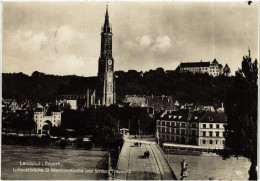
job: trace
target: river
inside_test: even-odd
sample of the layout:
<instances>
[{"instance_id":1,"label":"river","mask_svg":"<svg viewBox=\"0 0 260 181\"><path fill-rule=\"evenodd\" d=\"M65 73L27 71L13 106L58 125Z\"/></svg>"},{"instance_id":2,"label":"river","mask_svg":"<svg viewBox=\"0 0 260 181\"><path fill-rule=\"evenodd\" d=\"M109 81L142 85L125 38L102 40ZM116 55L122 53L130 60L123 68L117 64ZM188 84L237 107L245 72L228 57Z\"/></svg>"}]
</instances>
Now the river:
<instances>
[{"instance_id":1,"label":"river","mask_svg":"<svg viewBox=\"0 0 260 181\"><path fill-rule=\"evenodd\" d=\"M81 180L96 180L105 179L105 173L90 173L97 168L103 170L107 169L105 164L107 152L105 151L91 151L87 150L65 149L40 147L24 146L2 145L2 179L7 180L20 180L18 179L27 180ZM194 156L186 155L169 155L169 161L177 177L180 178L181 167L180 164L183 158L185 157L188 164L188 180L206 180L210 179L221 180L248 180L248 171L251 163L245 158L240 157L239 159L231 158L223 161L221 157ZM55 172L51 172L50 168L65 169L84 170L84 173L65 172L59 173ZM44 173L32 171L26 172L22 172L17 168L38 168L49 169L49 171ZM26 166L22 164L30 161L36 163L41 162L41 166ZM46 161L47 164L57 164L52 167L49 165L44 165Z\"/></svg>"},{"instance_id":2,"label":"river","mask_svg":"<svg viewBox=\"0 0 260 181\"><path fill-rule=\"evenodd\" d=\"M183 159L184 158L185 158L188 165L188 175L187 180L207 180L211 179L216 180L248 180L249 176L248 171L250 167L250 163L247 159L243 157L239 157L238 159L233 157L226 160L224 160L219 156L211 156L213 157L206 156L202 156L180 155L169 155L169 161L178 179L179 177L180 179L181 167L181 163Z\"/></svg>"},{"instance_id":3,"label":"river","mask_svg":"<svg viewBox=\"0 0 260 181\"><path fill-rule=\"evenodd\" d=\"M6 145L2 145L2 163L1 165L2 175L1 179L8 180L16 180L20 179L25 180L62 180L96 180L105 179L105 173L94 173L97 172L96 168L101 169L102 172L106 167L107 151L96 151L82 150L70 149L50 148L42 147L22 146ZM33 166L29 164L35 164ZM82 171L85 173L80 173Z\"/></svg>"}]
</instances>

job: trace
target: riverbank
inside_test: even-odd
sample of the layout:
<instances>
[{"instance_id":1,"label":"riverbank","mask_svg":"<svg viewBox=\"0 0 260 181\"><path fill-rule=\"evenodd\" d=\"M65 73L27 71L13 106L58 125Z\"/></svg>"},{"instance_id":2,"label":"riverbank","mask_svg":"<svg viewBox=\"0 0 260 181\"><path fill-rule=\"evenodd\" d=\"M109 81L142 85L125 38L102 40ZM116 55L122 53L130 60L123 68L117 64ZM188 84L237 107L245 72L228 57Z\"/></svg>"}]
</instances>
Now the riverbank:
<instances>
[{"instance_id":1,"label":"riverbank","mask_svg":"<svg viewBox=\"0 0 260 181\"><path fill-rule=\"evenodd\" d=\"M102 180L106 179L106 173L102 172L107 169L107 159L108 151L96 151L77 149L63 149L44 147L44 150L42 147L6 145L2 145L2 163L1 165L2 175L1 179L6 180ZM33 166L22 164L30 161L35 163L38 162L45 163L39 166L35 165ZM28 168L26 174L21 170ZM47 163L54 163L51 168L51 164L44 165ZM46 172L41 172L41 169L48 171ZM76 171L83 170L83 173ZM37 170L40 172L37 172L36 168L40 168Z\"/></svg>"},{"instance_id":2,"label":"riverbank","mask_svg":"<svg viewBox=\"0 0 260 181\"><path fill-rule=\"evenodd\" d=\"M188 176L185 180L248 180L249 176L248 171L250 167L250 163L247 158L241 157L238 158L232 157L224 161L221 156L217 156L212 157L206 156L180 155L174 155L168 154L170 155L166 155L178 179L179 178L180 180L181 167L181 163L185 157L185 159L188 165Z\"/></svg>"}]
</instances>

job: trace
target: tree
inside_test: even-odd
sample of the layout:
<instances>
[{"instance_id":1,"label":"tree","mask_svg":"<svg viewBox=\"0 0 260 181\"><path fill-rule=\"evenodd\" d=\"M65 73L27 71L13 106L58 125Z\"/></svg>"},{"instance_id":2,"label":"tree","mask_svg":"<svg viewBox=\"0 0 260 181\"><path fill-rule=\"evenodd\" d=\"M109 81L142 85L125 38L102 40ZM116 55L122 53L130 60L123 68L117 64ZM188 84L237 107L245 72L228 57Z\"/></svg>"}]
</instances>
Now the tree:
<instances>
[{"instance_id":1,"label":"tree","mask_svg":"<svg viewBox=\"0 0 260 181\"><path fill-rule=\"evenodd\" d=\"M257 173L256 169L257 163L257 100L258 82L257 84L258 77L258 73L257 60L252 62L249 50L249 56L243 57L242 66L242 70L237 70L232 89L231 88L229 92L228 97L225 103L225 110L227 117L227 124L225 130L225 137L226 141L225 146L225 150L223 158L228 158L231 156L243 156L249 159L251 163L249 174L249 180L257 180Z\"/></svg>"}]
</instances>

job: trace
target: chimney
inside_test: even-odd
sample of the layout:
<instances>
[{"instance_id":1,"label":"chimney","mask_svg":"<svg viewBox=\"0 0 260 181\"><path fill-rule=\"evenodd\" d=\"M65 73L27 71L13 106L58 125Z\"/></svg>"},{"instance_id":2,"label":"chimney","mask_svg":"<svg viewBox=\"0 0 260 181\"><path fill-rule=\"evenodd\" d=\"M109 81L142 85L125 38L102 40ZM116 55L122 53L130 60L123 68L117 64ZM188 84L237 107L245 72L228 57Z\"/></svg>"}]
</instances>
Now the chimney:
<instances>
[{"instance_id":1,"label":"chimney","mask_svg":"<svg viewBox=\"0 0 260 181\"><path fill-rule=\"evenodd\" d=\"M153 98L153 95L150 96Z\"/></svg>"},{"instance_id":2,"label":"chimney","mask_svg":"<svg viewBox=\"0 0 260 181\"><path fill-rule=\"evenodd\" d=\"M168 99L168 104L170 101L168 97Z\"/></svg>"},{"instance_id":3,"label":"chimney","mask_svg":"<svg viewBox=\"0 0 260 181\"><path fill-rule=\"evenodd\" d=\"M221 106L221 108L224 108L223 103L222 101Z\"/></svg>"}]
</instances>

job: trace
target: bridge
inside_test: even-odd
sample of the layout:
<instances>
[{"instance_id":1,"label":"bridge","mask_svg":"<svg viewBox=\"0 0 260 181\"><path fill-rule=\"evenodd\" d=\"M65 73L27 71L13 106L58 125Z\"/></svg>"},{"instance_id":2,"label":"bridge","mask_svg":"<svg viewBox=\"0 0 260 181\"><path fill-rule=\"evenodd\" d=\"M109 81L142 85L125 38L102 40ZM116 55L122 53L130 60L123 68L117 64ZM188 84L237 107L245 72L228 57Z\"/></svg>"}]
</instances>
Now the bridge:
<instances>
[{"instance_id":1,"label":"bridge","mask_svg":"<svg viewBox=\"0 0 260 181\"><path fill-rule=\"evenodd\" d=\"M165 155L162 150L155 142L147 141L142 141L125 139L125 142L121 150L118 161L117 168L118 173L116 173L114 179L117 180L177 180L177 179ZM144 158L144 152L148 150L150 154L149 158ZM135 146L134 142L141 142L141 146Z\"/></svg>"}]
</instances>

